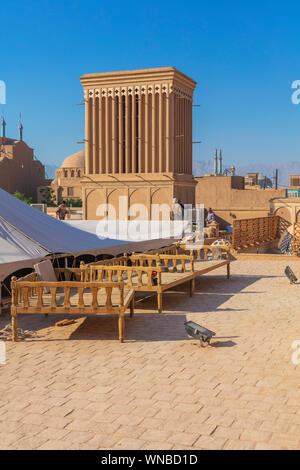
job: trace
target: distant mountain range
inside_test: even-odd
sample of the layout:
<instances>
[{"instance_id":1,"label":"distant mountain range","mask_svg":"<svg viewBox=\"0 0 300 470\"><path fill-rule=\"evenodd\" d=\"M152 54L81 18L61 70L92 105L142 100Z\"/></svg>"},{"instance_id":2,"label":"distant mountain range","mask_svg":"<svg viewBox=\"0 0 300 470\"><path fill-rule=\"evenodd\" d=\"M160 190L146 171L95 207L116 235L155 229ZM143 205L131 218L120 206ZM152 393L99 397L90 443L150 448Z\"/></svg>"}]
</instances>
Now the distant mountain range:
<instances>
[{"instance_id":1,"label":"distant mountain range","mask_svg":"<svg viewBox=\"0 0 300 470\"><path fill-rule=\"evenodd\" d=\"M300 162L292 161L287 162L283 162L267 164L256 163L245 165L236 166L236 175L245 176L249 172L256 172L271 179L275 176L275 171L277 167L279 171L279 185L284 186L289 186L289 174L300 174ZM194 176L204 176L202 175L213 173L214 169L214 164L213 160L205 160L201 161L194 161L193 168ZM45 164L45 168L46 174L49 179L55 179L55 171L57 167L54 165ZM232 165L227 165L223 163L223 170L230 167Z\"/></svg>"},{"instance_id":2,"label":"distant mountain range","mask_svg":"<svg viewBox=\"0 0 300 470\"><path fill-rule=\"evenodd\" d=\"M289 175L294 174L300 175L300 161L290 161L286 162L282 162L267 164L256 163L245 165L236 166L235 174L241 176L245 176L249 172L256 172L271 179L274 183L274 179L272 179L275 175L276 167L279 171L278 176L278 184L282 186L289 186ZM209 160L205 161L194 161L193 168L194 176L204 176L202 175L213 173L214 169L214 164L213 160ZM223 163L223 170L228 168L229 170L231 165L226 165L226 163Z\"/></svg>"}]
</instances>

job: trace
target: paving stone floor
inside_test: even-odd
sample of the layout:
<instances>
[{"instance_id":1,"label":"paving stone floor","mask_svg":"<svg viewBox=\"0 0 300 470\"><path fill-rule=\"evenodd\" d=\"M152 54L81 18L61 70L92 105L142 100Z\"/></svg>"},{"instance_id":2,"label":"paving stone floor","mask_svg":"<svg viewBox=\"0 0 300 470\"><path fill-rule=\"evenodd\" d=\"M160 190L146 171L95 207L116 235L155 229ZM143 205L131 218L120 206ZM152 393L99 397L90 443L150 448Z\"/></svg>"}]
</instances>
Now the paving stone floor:
<instances>
[{"instance_id":1,"label":"paving stone floor","mask_svg":"<svg viewBox=\"0 0 300 470\"><path fill-rule=\"evenodd\" d=\"M293 342L300 339L300 285L290 285L283 273L286 261L239 261L231 263L232 279L227 281L225 267L199 278L195 295L190 299L182 286L176 292L164 294L165 314L156 314L155 296L138 297L135 319L126 318L125 334L126 342L121 345L117 340L117 317L107 316L78 318L75 324L59 328L54 326L55 321L65 318L61 316L20 316L19 327L36 331L36 336L16 343L6 342L7 363L0 366L0 449L300 449L300 365L292 363L292 354L300 357L292 347ZM210 347L200 348L196 341L187 337L183 324L186 319L192 319L217 333ZM300 280L300 263L291 261L290 265ZM10 321L9 313L0 316L0 329Z\"/></svg>"}]
</instances>

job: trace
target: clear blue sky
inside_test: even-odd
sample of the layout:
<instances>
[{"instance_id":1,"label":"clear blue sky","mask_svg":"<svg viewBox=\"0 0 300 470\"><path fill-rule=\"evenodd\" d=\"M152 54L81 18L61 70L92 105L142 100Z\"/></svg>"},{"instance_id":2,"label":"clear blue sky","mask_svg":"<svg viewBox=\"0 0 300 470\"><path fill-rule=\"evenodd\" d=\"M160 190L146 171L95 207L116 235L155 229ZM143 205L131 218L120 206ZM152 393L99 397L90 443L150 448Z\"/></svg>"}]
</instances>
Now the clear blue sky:
<instances>
[{"instance_id":1,"label":"clear blue sky","mask_svg":"<svg viewBox=\"0 0 300 470\"><path fill-rule=\"evenodd\" d=\"M206 160L212 156L215 147L222 148L225 161L234 165L261 162L300 160L300 107L291 103L292 82L300 78L300 3L292 1L215 1L107 2L89 0L83 1L12 1L1 4L1 28L0 80L7 82L7 103L0 106L0 112L4 112L7 123L7 136L16 138L19 112L23 116L24 140L35 149L37 157L46 163L59 165L66 156L84 147L76 143L84 138L84 107L75 105L82 101L83 95L79 78L82 74L100 72L166 66L174 66L197 81L194 103L202 106L194 109L194 140L202 140L203 144L194 146L194 159Z\"/></svg>"}]
</instances>

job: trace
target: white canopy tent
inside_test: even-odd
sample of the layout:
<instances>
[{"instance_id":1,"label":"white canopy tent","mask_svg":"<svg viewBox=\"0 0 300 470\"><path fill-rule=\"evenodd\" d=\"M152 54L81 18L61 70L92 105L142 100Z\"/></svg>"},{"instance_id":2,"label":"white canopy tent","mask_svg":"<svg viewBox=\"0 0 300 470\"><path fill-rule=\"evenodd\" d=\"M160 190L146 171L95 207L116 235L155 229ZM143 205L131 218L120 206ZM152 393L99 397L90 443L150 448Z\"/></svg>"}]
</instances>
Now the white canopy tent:
<instances>
[{"instance_id":1,"label":"white canopy tent","mask_svg":"<svg viewBox=\"0 0 300 470\"><path fill-rule=\"evenodd\" d=\"M172 243L172 239L159 239L133 243L124 240L102 239L95 234L88 231L76 228L71 225L58 220L33 208L1 189L0 190L0 283L13 273L24 268L32 268L36 262L51 254L64 254L77 256L81 254L107 254L115 256L128 251L144 251L148 249L161 247Z\"/></svg>"}]
</instances>

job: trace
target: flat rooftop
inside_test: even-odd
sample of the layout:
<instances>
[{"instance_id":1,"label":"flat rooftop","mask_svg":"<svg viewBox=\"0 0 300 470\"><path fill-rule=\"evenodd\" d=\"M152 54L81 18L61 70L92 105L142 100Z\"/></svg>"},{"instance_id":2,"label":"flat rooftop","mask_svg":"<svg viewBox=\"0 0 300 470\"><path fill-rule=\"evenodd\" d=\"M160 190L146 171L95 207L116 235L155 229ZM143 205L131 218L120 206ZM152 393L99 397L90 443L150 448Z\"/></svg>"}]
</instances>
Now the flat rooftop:
<instances>
[{"instance_id":1,"label":"flat rooftop","mask_svg":"<svg viewBox=\"0 0 300 470\"><path fill-rule=\"evenodd\" d=\"M289 264L300 280L300 263L296 261L236 261L231 264L232 278L228 281L225 276L225 267L197 279L195 296L189 299L184 285L174 294L164 294L165 314L156 314L155 296L137 297L135 319L126 318L125 343L121 344L117 341L117 317L111 315L85 318L79 317L75 324L59 328L54 326L55 321L62 320L63 316L19 316L19 327L37 332L37 336L15 343L7 342L7 365L0 365L0 449L274 449L300 449L300 366L292 362L293 342L300 339L299 286L290 284L284 274L285 265ZM186 319L190 319L216 332L210 347L200 348L198 342L187 337L183 324ZM0 329L11 320L8 313L0 317Z\"/></svg>"}]
</instances>

